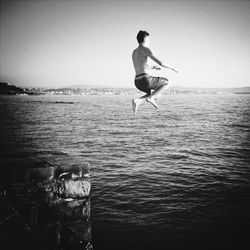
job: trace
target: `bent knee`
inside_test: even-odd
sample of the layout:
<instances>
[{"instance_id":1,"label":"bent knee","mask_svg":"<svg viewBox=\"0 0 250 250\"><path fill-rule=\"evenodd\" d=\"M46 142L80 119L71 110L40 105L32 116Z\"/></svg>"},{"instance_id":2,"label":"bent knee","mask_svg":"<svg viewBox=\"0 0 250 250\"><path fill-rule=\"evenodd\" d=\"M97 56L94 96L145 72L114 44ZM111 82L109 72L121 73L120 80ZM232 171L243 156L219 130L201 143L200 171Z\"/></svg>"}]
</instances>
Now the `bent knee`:
<instances>
[{"instance_id":1,"label":"bent knee","mask_svg":"<svg viewBox=\"0 0 250 250\"><path fill-rule=\"evenodd\" d=\"M160 78L161 82L165 85L168 85L169 83L169 82L168 78L162 77Z\"/></svg>"}]
</instances>

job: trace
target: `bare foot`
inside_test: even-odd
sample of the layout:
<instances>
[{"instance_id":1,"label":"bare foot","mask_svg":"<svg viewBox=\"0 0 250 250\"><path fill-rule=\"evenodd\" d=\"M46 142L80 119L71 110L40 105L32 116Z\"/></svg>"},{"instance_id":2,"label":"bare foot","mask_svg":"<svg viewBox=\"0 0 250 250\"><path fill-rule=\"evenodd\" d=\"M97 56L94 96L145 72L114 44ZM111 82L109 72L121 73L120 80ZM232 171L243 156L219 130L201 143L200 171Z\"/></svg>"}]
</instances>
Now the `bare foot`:
<instances>
[{"instance_id":1,"label":"bare foot","mask_svg":"<svg viewBox=\"0 0 250 250\"><path fill-rule=\"evenodd\" d=\"M146 98L146 101L150 103L157 109L158 107L156 103L155 104L155 99L153 98L148 98L150 97Z\"/></svg>"},{"instance_id":2,"label":"bare foot","mask_svg":"<svg viewBox=\"0 0 250 250\"><path fill-rule=\"evenodd\" d=\"M134 112L135 115L137 112L138 107L140 103L141 102L137 99L132 99L132 109Z\"/></svg>"}]
</instances>

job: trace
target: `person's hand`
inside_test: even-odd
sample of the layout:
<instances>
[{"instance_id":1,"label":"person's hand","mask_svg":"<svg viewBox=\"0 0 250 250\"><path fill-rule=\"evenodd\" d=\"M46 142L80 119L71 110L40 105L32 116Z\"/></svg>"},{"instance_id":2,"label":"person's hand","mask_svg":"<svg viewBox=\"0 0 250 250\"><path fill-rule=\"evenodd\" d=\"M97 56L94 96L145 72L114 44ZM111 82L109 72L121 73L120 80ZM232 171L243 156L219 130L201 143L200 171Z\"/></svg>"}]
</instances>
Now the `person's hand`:
<instances>
[{"instance_id":1,"label":"person's hand","mask_svg":"<svg viewBox=\"0 0 250 250\"><path fill-rule=\"evenodd\" d=\"M153 66L152 69L159 70L161 70L161 68L157 66Z\"/></svg>"}]
</instances>

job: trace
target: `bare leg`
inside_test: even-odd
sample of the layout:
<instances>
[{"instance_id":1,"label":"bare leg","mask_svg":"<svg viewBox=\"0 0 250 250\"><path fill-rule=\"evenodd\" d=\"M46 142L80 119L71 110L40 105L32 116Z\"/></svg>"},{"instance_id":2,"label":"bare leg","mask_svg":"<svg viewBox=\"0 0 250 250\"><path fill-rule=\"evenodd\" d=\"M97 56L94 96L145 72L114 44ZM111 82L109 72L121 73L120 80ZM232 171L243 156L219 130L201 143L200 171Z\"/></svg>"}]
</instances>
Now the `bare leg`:
<instances>
[{"instance_id":1,"label":"bare leg","mask_svg":"<svg viewBox=\"0 0 250 250\"><path fill-rule=\"evenodd\" d=\"M156 108L158 108L157 103L156 105L155 100L159 99L164 91L169 87L168 85L164 85L160 87L151 94L150 96L146 97L146 101L150 103Z\"/></svg>"},{"instance_id":2,"label":"bare leg","mask_svg":"<svg viewBox=\"0 0 250 250\"><path fill-rule=\"evenodd\" d=\"M138 107L144 100L147 100L145 99L151 95L147 94L138 98L132 99L132 109L134 112L134 114L136 114Z\"/></svg>"}]
</instances>

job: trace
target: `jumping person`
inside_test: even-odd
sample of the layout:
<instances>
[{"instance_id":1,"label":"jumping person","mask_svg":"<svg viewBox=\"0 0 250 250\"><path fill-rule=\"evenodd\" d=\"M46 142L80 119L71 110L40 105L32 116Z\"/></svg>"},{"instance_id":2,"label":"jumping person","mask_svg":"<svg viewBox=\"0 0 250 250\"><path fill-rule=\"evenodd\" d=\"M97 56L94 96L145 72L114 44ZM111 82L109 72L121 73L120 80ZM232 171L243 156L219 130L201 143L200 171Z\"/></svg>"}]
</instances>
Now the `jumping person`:
<instances>
[{"instance_id":1,"label":"jumping person","mask_svg":"<svg viewBox=\"0 0 250 250\"><path fill-rule=\"evenodd\" d=\"M161 66L174 71L174 72L178 73L178 71L166 65L161 61L155 57L155 56L149 48L150 43L149 34L147 31L140 31L137 35L137 39L139 46L134 50L132 54L132 58L136 76L134 82L136 87L141 91L146 93L146 95L136 98L132 100L132 108L135 115L139 105L145 100L150 103L156 108L158 108L157 104L156 104L155 100L159 99L161 95L168 87L168 79L163 77L155 77L150 75L149 72L151 69L160 70L161 68L157 66L150 66L148 63L148 57L154 61ZM150 90L154 90L153 94Z\"/></svg>"}]
</instances>

